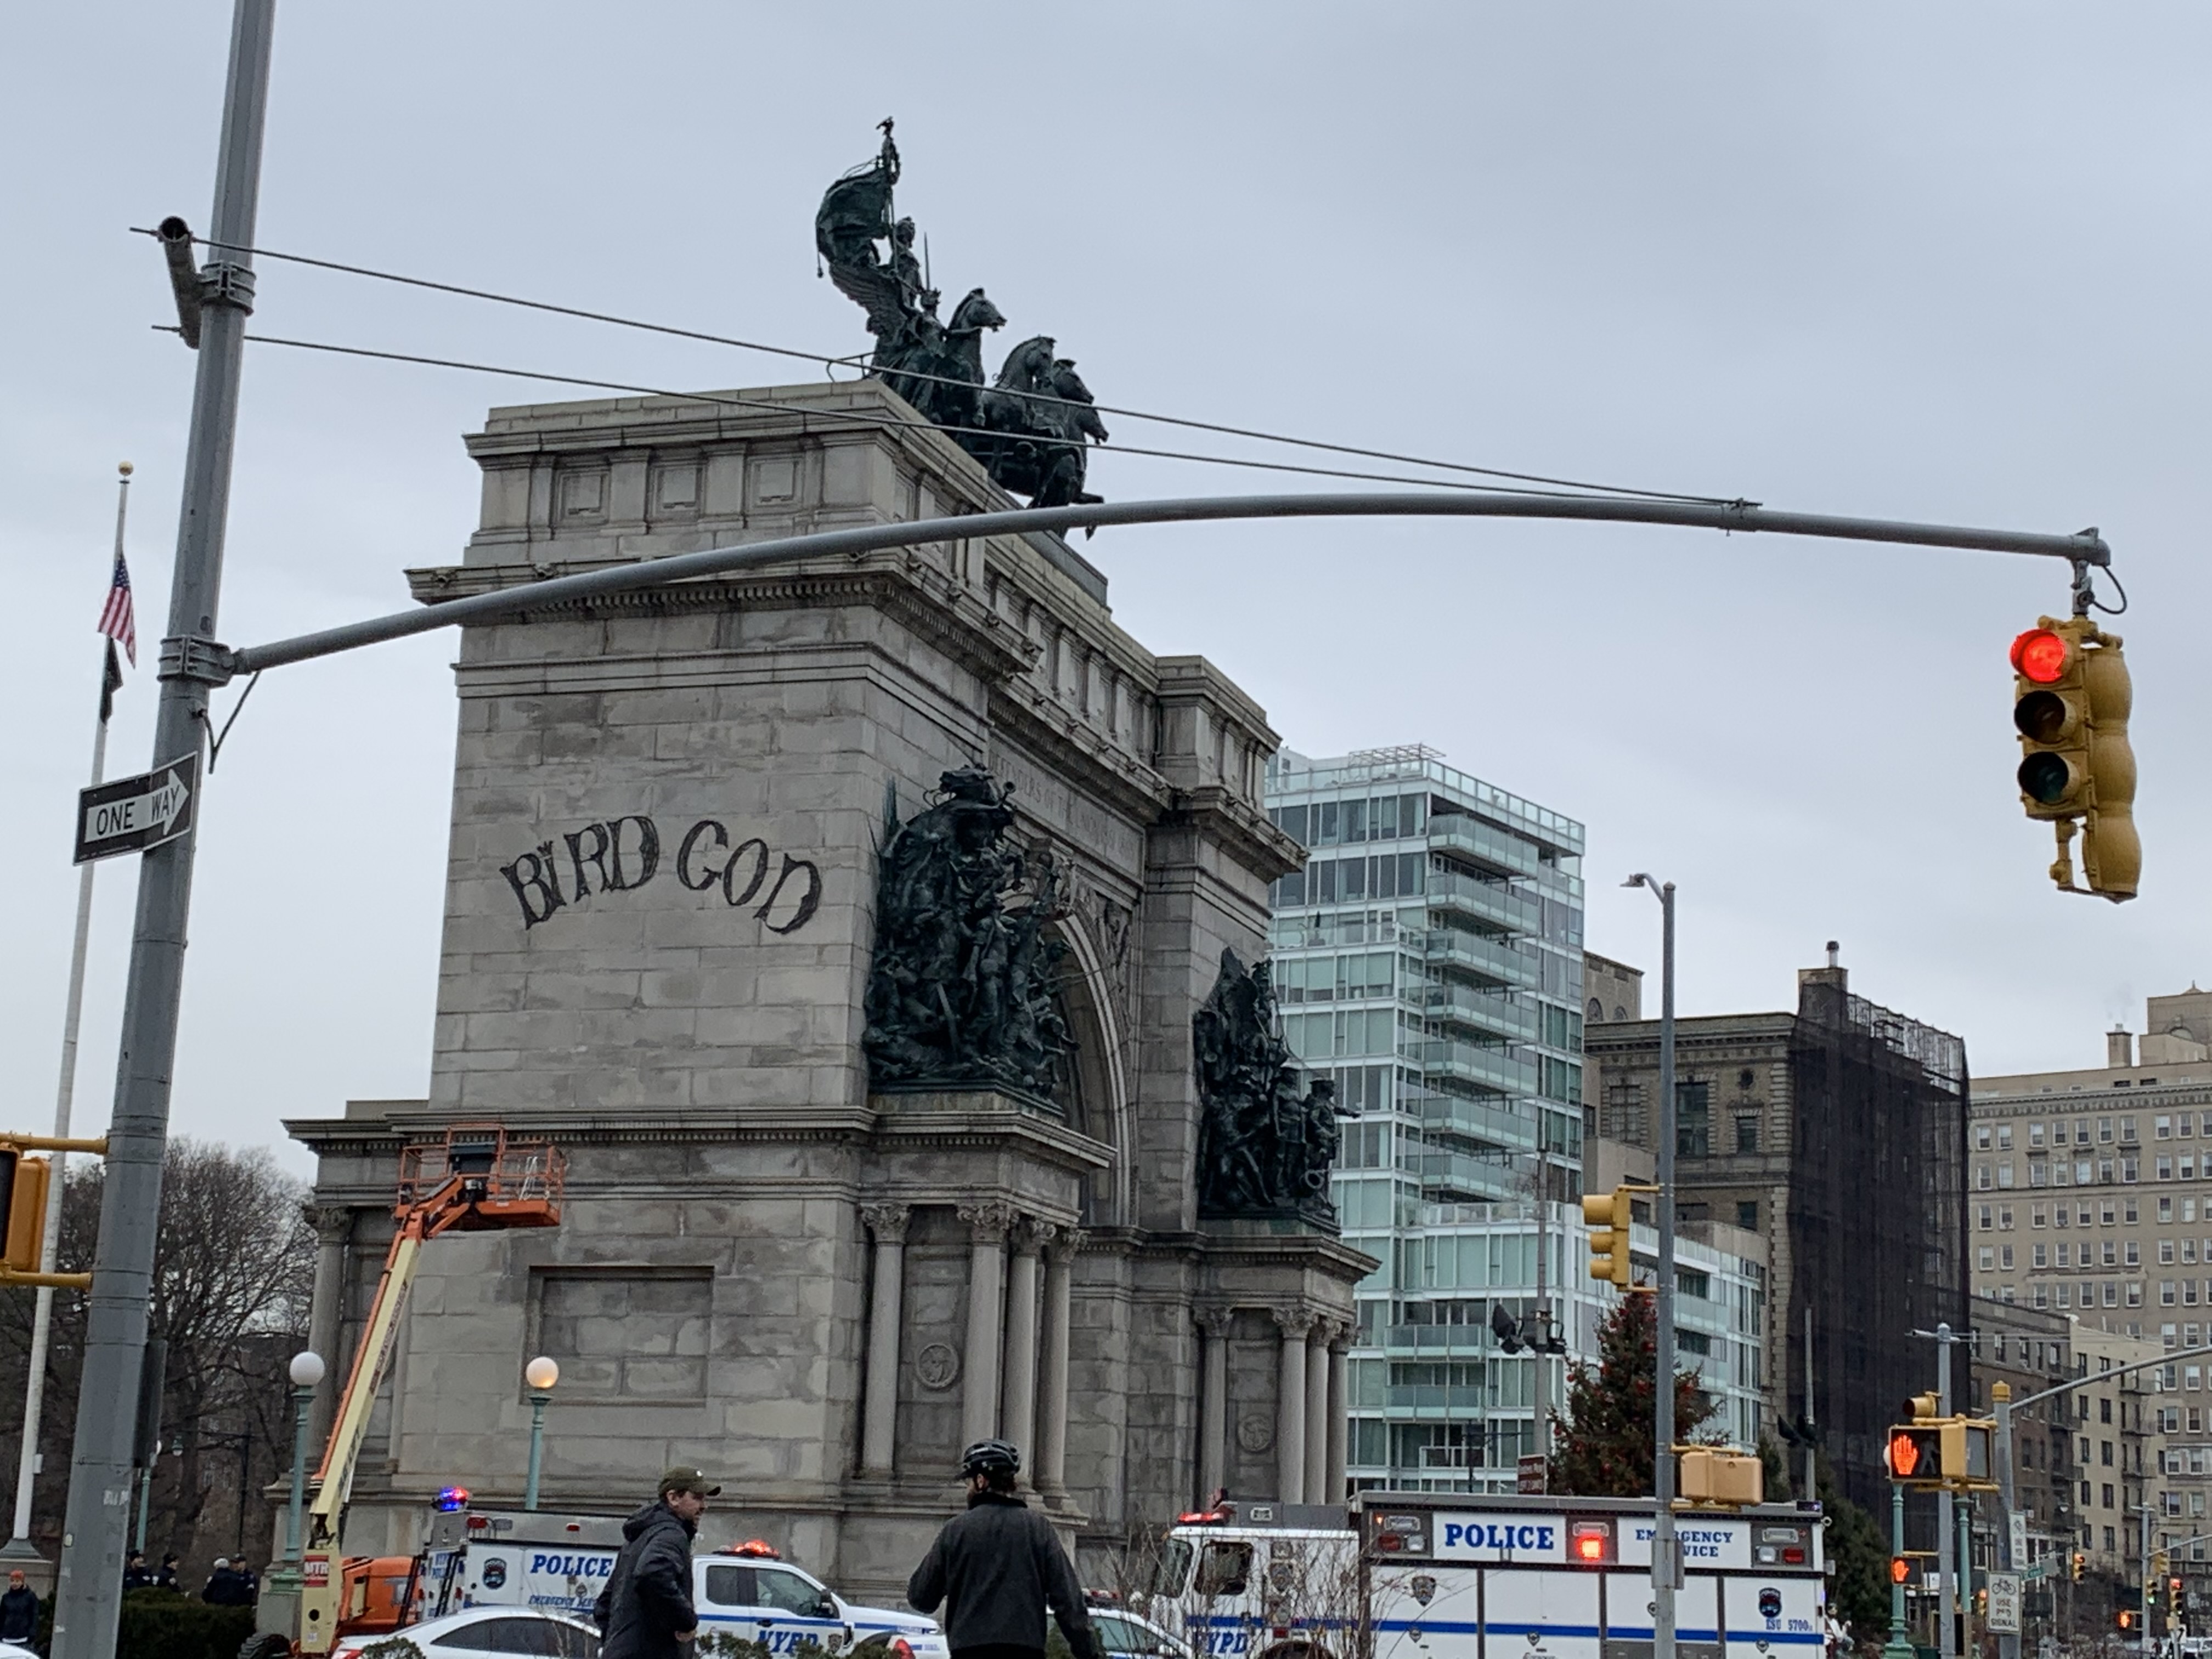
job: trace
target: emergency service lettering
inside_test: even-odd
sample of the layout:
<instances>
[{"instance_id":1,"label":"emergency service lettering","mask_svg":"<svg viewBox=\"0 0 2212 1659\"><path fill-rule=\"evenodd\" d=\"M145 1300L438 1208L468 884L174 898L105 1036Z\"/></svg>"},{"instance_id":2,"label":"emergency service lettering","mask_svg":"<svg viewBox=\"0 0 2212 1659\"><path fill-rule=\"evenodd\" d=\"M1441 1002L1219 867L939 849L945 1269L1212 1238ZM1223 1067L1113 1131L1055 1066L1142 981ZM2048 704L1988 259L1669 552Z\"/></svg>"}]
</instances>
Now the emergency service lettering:
<instances>
[{"instance_id":1,"label":"emergency service lettering","mask_svg":"<svg viewBox=\"0 0 2212 1659\"><path fill-rule=\"evenodd\" d=\"M528 1571L532 1575L551 1574L574 1577L606 1577L610 1575L615 1557L611 1553L571 1554L537 1553L530 1558Z\"/></svg>"}]
</instances>

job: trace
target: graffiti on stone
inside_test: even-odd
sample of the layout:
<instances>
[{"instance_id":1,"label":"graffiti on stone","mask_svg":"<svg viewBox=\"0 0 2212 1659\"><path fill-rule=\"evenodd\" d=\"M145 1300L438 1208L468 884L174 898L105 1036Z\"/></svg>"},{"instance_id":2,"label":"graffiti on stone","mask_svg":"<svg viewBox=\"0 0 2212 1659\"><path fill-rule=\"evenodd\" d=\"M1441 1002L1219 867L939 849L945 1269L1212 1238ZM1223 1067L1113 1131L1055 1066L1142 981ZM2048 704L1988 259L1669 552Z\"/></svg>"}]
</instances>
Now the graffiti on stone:
<instances>
[{"instance_id":1,"label":"graffiti on stone","mask_svg":"<svg viewBox=\"0 0 2212 1659\"><path fill-rule=\"evenodd\" d=\"M592 895L630 892L652 882L663 868L664 837L653 817L632 813L598 822L543 842L499 868L519 906L526 931L551 920L557 912ZM705 899L711 893L730 909L746 909L772 933L788 936L802 928L817 913L823 890L820 867L814 860L774 848L757 836L733 841L727 825L706 817L692 823L678 842L670 868L679 885Z\"/></svg>"}]
</instances>

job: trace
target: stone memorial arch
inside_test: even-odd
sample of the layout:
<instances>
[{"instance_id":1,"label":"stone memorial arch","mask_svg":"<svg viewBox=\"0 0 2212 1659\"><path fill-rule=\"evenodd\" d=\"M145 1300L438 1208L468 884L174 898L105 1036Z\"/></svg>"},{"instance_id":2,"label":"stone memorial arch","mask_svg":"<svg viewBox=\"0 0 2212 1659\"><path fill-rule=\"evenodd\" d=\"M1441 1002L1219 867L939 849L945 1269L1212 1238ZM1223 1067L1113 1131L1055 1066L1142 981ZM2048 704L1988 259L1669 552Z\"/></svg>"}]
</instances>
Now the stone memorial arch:
<instances>
[{"instance_id":1,"label":"stone memorial arch","mask_svg":"<svg viewBox=\"0 0 2212 1659\"><path fill-rule=\"evenodd\" d=\"M1195 1174L1205 1114L1193 1026L1234 959L1264 957L1267 884L1301 856L1261 809L1261 763L1277 743L1260 708L1202 657L1155 657L1115 624L1099 570L1058 538L1030 535L805 561L471 627L460 635L455 785L429 1095L288 1126L319 1158L314 1340L342 1376L381 1263L399 1154L457 1121L492 1120L556 1140L571 1162L564 1222L547 1232L447 1237L428 1251L355 1484L348 1551L410 1549L438 1489L458 1483L489 1504L520 1503L528 1442L523 1364L542 1352L562 1367L546 1418L545 1507L610 1513L646 1498L663 1466L696 1462L726 1488L702 1540L762 1534L854 1595L893 1594L956 1499L954 1459L964 1441L998 1432L1021 1444L1036 1500L1089 1549L1164 1522L1215 1486L1296 1501L1342 1492L1344 1364L1354 1282L1371 1267L1310 1205L1202 1216ZM620 561L858 524L982 510L1006 501L978 462L872 380L696 398L631 398L495 410L467 444L483 472L482 521L458 564L408 573L423 604ZM986 814L898 867L990 934L964 957L919 948L889 983L878 936L893 904L927 910L885 894L886 848L947 804ZM934 1078L912 1043L958 1062Z\"/></svg>"}]
</instances>

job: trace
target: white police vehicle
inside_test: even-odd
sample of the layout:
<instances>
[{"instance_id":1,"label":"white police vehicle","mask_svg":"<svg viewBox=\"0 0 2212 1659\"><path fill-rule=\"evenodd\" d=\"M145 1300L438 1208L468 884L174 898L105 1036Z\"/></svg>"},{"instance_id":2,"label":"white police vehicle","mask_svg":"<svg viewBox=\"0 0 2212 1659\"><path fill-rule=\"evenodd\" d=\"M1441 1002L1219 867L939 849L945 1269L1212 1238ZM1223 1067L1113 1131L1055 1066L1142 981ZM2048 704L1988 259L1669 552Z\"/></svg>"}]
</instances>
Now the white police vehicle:
<instances>
[{"instance_id":1,"label":"white police vehicle","mask_svg":"<svg viewBox=\"0 0 2212 1659\"><path fill-rule=\"evenodd\" d=\"M1212 1659L1340 1659L1357 1651L1375 1659L1650 1659L1654 1640L1650 1556L1656 1513L1649 1500L1364 1493L1352 1513L1304 1506L1230 1505L1182 1517L1168 1535L1148 1613L1163 1624L1178 1612L1190 1642ZM1818 1507L1764 1506L1678 1513L1686 1581L1676 1597L1677 1647L1682 1659L1818 1659L1828 1630Z\"/></svg>"},{"instance_id":2,"label":"white police vehicle","mask_svg":"<svg viewBox=\"0 0 2212 1659\"><path fill-rule=\"evenodd\" d=\"M623 1518L442 1508L434 1517L417 1580L414 1619L426 1620L474 1607L520 1607L591 1620L623 1544ZM702 1627L763 1643L771 1653L789 1653L812 1644L832 1654L860 1649L859 1659L887 1649L886 1659L949 1659L949 1650L937 1624L919 1613L860 1606L848 1602L757 1538L693 1557L693 1599Z\"/></svg>"}]
</instances>

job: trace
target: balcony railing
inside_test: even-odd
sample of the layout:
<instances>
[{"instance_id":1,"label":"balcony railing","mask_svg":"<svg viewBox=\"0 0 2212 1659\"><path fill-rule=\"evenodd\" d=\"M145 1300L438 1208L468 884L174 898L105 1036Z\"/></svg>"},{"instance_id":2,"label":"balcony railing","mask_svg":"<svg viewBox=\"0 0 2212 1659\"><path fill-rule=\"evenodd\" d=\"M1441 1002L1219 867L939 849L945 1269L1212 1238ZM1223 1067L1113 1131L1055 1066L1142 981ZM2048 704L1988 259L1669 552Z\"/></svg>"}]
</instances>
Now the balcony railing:
<instances>
[{"instance_id":1,"label":"balcony railing","mask_svg":"<svg viewBox=\"0 0 2212 1659\"><path fill-rule=\"evenodd\" d=\"M1426 898L1431 910L1455 911L1517 935L1540 933L1541 914L1538 901L1514 888L1453 872L1431 868L1426 874Z\"/></svg>"},{"instance_id":2,"label":"balcony railing","mask_svg":"<svg viewBox=\"0 0 2212 1659\"><path fill-rule=\"evenodd\" d=\"M1431 966L1462 973L1488 984L1534 989L1539 981L1536 965L1504 943L1457 928L1430 929L1423 943L1424 960Z\"/></svg>"},{"instance_id":3,"label":"balcony railing","mask_svg":"<svg viewBox=\"0 0 2212 1659\"><path fill-rule=\"evenodd\" d=\"M1424 1070L1431 1081L1440 1076L1510 1096L1527 1096L1536 1091L1535 1067L1510 1050L1443 1039L1428 1039L1418 1044L1418 1054Z\"/></svg>"},{"instance_id":4,"label":"balcony railing","mask_svg":"<svg viewBox=\"0 0 2212 1659\"><path fill-rule=\"evenodd\" d=\"M1427 838L1432 851L1452 854L1496 872L1528 877L1536 876L1542 868L1537 848L1531 843L1467 815L1431 817Z\"/></svg>"},{"instance_id":5,"label":"balcony railing","mask_svg":"<svg viewBox=\"0 0 2212 1659\"><path fill-rule=\"evenodd\" d=\"M1432 1018L1462 1025L1514 1041L1534 1041L1539 1030L1536 1012L1513 1000L1511 993L1480 990L1458 982L1442 981L1422 988L1426 1013Z\"/></svg>"}]
</instances>

